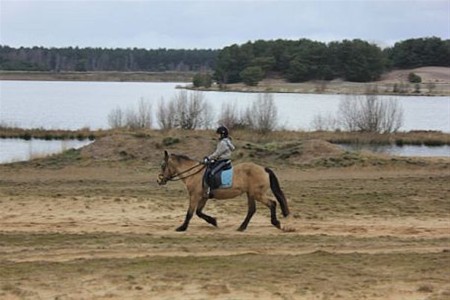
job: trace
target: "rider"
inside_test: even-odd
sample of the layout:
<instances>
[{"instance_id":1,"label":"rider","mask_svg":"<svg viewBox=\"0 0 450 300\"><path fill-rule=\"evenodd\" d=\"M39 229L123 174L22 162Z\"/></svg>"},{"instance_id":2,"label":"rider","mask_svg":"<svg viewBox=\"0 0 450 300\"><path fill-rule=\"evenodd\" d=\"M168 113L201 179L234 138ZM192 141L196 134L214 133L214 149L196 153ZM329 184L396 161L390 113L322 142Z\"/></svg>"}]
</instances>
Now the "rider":
<instances>
[{"instance_id":1,"label":"rider","mask_svg":"<svg viewBox=\"0 0 450 300\"><path fill-rule=\"evenodd\" d=\"M219 137L219 142L214 152L208 156L204 158L204 162L209 168L206 173L206 176L209 176L212 172L213 174L219 170L226 165L230 163L231 153L235 150L235 146L232 144L228 129L222 125L217 128L216 132ZM210 188L205 182L206 191L204 196L209 198Z\"/></svg>"}]
</instances>

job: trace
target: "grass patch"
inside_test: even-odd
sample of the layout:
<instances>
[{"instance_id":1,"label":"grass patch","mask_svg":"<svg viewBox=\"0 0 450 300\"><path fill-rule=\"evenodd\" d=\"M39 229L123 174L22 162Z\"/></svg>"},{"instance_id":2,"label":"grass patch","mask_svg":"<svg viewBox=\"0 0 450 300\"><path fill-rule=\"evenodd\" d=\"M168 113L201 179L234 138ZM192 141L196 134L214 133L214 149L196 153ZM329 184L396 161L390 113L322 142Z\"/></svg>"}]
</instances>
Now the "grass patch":
<instances>
[{"instance_id":1,"label":"grass patch","mask_svg":"<svg viewBox=\"0 0 450 300\"><path fill-rule=\"evenodd\" d=\"M92 131L88 128L77 130L56 130L34 129L26 129L11 127L4 126L0 126L0 138L15 138L27 140L35 139L52 140L62 140L73 139L84 140L88 139L92 141L97 138L102 137L108 134L107 131L97 130L99 131Z\"/></svg>"},{"instance_id":2,"label":"grass patch","mask_svg":"<svg viewBox=\"0 0 450 300\"><path fill-rule=\"evenodd\" d=\"M78 278L92 274L109 274L114 269L114 280L123 284L133 283L143 287L153 286L158 282L166 282L168 288L175 285L174 280L199 284L210 282L222 283L235 290L253 290L257 281L259 288L275 296L284 283L289 283L299 296L305 288L314 293L327 293L363 291L376 291L378 287L407 279L409 283L418 284L432 274L434 282L446 282L449 269L448 255L440 253L432 254L400 253L370 255L354 253L346 254L337 254L324 251L317 251L300 255L274 255L252 254L229 256L195 257L154 257L127 259L123 258L107 259L85 259L60 263L56 262L32 262L18 263L0 262L0 276L9 280L18 280L24 277L34 277L39 282L50 280L68 281L72 278ZM15 287L8 286L9 291Z\"/></svg>"},{"instance_id":3,"label":"grass patch","mask_svg":"<svg viewBox=\"0 0 450 300\"><path fill-rule=\"evenodd\" d=\"M80 149L69 149L60 154L56 154L32 160L30 163L35 165L38 167L61 168L65 166L71 165L81 161L82 160L81 153ZM26 164L29 162L19 162L19 164Z\"/></svg>"},{"instance_id":4,"label":"grass patch","mask_svg":"<svg viewBox=\"0 0 450 300\"><path fill-rule=\"evenodd\" d=\"M180 140L178 137L166 137L162 139L162 144L165 146L169 146L177 144L181 141Z\"/></svg>"},{"instance_id":5,"label":"grass patch","mask_svg":"<svg viewBox=\"0 0 450 300\"><path fill-rule=\"evenodd\" d=\"M162 72L117 72L113 71L93 72L74 72L70 71L62 72L32 71L0 71L0 75L3 80L21 80L68 81L107 81L128 82L132 82L136 81L141 82L191 82L195 73L193 72L180 72L176 71Z\"/></svg>"}]
</instances>

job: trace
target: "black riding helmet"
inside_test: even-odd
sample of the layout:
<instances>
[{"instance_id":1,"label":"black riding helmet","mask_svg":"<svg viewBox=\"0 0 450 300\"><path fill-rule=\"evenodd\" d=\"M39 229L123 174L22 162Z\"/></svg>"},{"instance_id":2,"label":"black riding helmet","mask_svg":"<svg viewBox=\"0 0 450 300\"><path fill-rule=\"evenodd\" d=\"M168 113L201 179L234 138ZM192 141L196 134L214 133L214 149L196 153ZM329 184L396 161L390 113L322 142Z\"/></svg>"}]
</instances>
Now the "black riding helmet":
<instances>
[{"instance_id":1,"label":"black riding helmet","mask_svg":"<svg viewBox=\"0 0 450 300\"><path fill-rule=\"evenodd\" d=\"M221 126L217 128L216 133L219 134L220 134L220 139L227 138L228 138L229 133L227 128L225 126Z\"/></svg>"}]
</instances>

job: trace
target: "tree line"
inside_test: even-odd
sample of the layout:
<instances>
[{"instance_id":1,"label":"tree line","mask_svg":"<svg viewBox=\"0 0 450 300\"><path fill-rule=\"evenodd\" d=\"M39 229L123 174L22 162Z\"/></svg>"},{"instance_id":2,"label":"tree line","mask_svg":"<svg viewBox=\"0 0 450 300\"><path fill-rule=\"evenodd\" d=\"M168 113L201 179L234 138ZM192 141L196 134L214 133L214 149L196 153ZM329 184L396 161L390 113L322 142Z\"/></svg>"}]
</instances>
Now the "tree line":
<instances>
[{"instance_id":1,"label":"tree line","mask_svg":"<svg viewBox=\"0 0 450 300\"><path fill-rule=\"evenodd\" d=\"M213 79L223 84L241 82L255 86L259 81L268 76L279 76L291 82L301 82L311 80L330 80L338 78L356 82L367 82L376 80L385 72L392 69L405 69L426 66L450 66L450 40L442 40L437 37L427 37L400 41L392 47L383 49L376 45L360 39L337 41L326 43L307 39L293 40L259 40L239 45L235 44L219 50L205 49L186 50L182 49L157 49L151 50L134 48L122 49L92 48L62 48L26 47L14 48L7 46L0 46L0 70L42 71L146 71L150 72L169 71L192 71L207 75L213 74ZM198 84L211 84L210 78L206 80L196 77Z\"/></svg>"},{"instance_id":2,"label":"tree line","mask_svg":"<svg viewBox=\"0 0 450 300\"><path fill-rule=\"evenodd\" d=\"M175 71L192 71L211 70L214 68L218 50L204 49L195 50L173 49L159 49L149 50L136 48L132 49L82 48L74 47L62 48L26 47L14 48L6 46L0 46L0 70L7 70L36 71L51 71L55 72L66 71L143 71L152 72Z\"/></svg>"},{"instance_id":3,"label":"tree line","mask_svg":"<svg viewBox=\"0 0 450 300\"><path fill-rule=\"evenodd\" d=\"M450 66L450 40L442 40L436 37L412 39L399 42L392 47L382 49L376 45L359 39L347 40L325 43L306 39L296 40L274 40L270 41L260 40L239 45L235 44L222 49L216 62L215 77L220 83L230 83L243 82L249 85L254 85L263 78L276 74L291 82L301 82L311 80L330 80L338 78L355 82L367 82L377 80L385 72L394 68L403 69L427 66Z\"/></svg>"}]
</instances>

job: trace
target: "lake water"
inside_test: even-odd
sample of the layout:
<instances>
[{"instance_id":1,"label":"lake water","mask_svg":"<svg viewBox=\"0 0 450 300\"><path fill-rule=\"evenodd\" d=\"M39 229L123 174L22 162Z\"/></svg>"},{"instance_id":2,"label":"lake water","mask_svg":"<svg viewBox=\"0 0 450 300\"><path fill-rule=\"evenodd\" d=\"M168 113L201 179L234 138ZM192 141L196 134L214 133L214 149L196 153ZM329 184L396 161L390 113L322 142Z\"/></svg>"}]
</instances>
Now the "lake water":
<instances>
[{"instance_id":1,"label":"lake water","mask_svg":"<svg viewBox=\"0 0 450 300\"><path fill-rule=\"evenodd\" d=\"M8 163L29 160L33 158L37 158L47 156L52 154L61 153L66 150L73 149L78 149L93 142L89 140L63 140L65 141L57 140L48 141L36 139L28 140L28 141L20 139L0 139L0 163Z\"/></svg>"},{"instance_id":2,"label":"lake water","mask_svg":"<svg viewBox=\"0 0 450 300\"><path fill-rule=\"evenodd\" d=\"M150 102L154 112L160 101L171 100L178 92L176 86L183 83L154 83L114 82L0 81L0 125L4 125L27 128L62 129L74 130L86 127L93 129L108 129L108 115L114 109L119 108L126 110L130 108L136 110L140 99ZM292 130L312 130L311 123L315 116L320 115L324 116L333 115L337 112L340 99L345 96L335 95L294 94L274 93L274 100L278 110L278 117L281 127ZM396 96L404 112L404 123L401 130L405 131L416 130L438 130L450 133L450 97ZM0 140L0 163L25 160L35 157L61 152L66 149L82 147L91 141L46 141L36 140L26 141L14 139ZM245 109L258 99L258 94L252 93L220 92L204 92L204 98L211 105L216 121L224 103L234 104L239 109ZM418 156L449 156L449 147L435 147L405 146L380 150L395 155ZM155 115L153 113L154 127L157 128ZM394 98L384 95L381 99Z\"/></svg>"},{"instance_id":3,"label":"lake water","mask_svg":"<svg viewBox=\"0 0 450 300\"><path fill-rule=\"evenodd\" d=\"M0 164L29 160L33 158L37 158L47 156L53 154L61 153L66 150L73 149L78 149L93 142L94 141L86 140L81 141L77 140L67 140L63 141L59 140L54 140L50 141L34 139L27 141L20 139L0 139ZM350 145L340 145L345 149L349 151L355 151L368 150L373 152L399 156L416 156L439 157L450 157L450 146L446 145L437 147L408 145L402 146L391 145L393 146L376 146L364 145L360 146Z\"/></svg>"},{"instance_id":4,"label":"lake water","mask_svg":"<svg viewBox=\"0 0 450 300\"><path fill-rule=\"evenodd\" d=\"M66 129L74 130L86 127L93 129L105 129L109 128L107 118L109 113L118 107L124 110L131 108L136 109L139 101L143 99L151 103L154 112L160 101L172 99L178 92L175 87L183 83L154 83L120 82L12 81L0 81L0 124L25 128ZM346 96L336 95L294 94L274 93L274 100L278 110L278 118L282 127L292 130L312 130L311 123L316 115L334 115L337 111L340 99ZM450 97L396 96L404 112L404 122L401 131L420 130L439 130L445 132L450 132ZM258 94L252 93L220 92L204 92L205 101L211 104L216 120L223 103L233 103L240 109L244 109L250 105L258 98ZM380 99L394 98L390 96L384 96ZM156 118L154 117L154 127L156 128Z\"/></svg>"},{"instance_id":5,"label":"lake water","mask_svg":"<svg viewBox=\"0 0 450 300\"><path fill-rule=\"evenodd\" d=\"M351 145L341 145L345 150L352 151L363 151L367 150L375 153L379 153L397 156L406 156L429 157L450 157L450 146L447 145L441 146L410 145L399 146L393 145L355 145L349 144Z\"/></svg>"}]
</instances>

